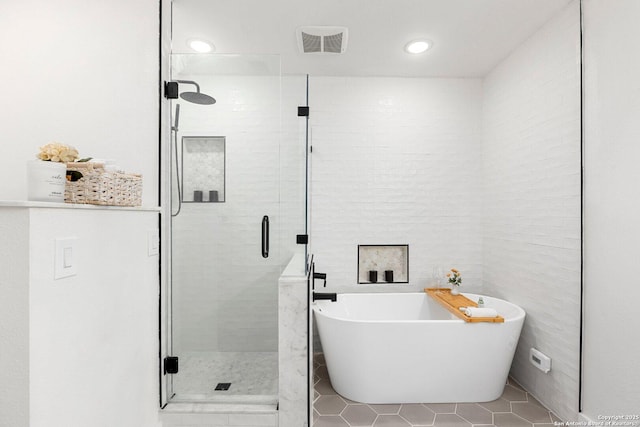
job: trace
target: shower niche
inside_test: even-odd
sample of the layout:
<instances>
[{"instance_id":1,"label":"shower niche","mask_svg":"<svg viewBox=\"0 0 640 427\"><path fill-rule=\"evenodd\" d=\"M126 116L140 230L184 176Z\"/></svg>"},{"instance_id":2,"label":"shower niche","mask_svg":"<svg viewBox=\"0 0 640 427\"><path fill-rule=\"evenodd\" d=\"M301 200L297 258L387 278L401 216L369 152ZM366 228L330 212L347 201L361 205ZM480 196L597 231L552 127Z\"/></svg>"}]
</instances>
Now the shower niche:
<instances>
[{"instance_id":1,"label":"shower niche","mask_svg":"<svg viewBox=\"0 0 640 427\"><path fill-rule=\"evenodd\" d=\"M182 141L182 201L186 203L217 203L224 202L226 197L225 188L225 136L183 136Z\"/></svg>"}]
</instances>

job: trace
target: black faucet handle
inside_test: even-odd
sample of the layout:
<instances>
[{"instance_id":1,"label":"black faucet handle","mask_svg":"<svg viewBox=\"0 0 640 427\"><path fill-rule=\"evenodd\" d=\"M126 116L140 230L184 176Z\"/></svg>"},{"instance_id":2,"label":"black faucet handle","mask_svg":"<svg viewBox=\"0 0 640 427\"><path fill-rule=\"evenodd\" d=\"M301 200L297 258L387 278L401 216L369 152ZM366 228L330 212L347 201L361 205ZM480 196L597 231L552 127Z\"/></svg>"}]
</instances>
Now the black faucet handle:
<instances>
[{"instance_id":1,"label":"black faucet handle","mask_svg":"<svg viewBox=\"0 0 640 427\"><path fill-rule=\"evenodd\" d=\"M313 274L313 278L316 279L320 279L324 281L323 286L324 287L326 287L326 280L327 274L325 273L318 273L314 272Z\"/></svg>"}]
</instances>

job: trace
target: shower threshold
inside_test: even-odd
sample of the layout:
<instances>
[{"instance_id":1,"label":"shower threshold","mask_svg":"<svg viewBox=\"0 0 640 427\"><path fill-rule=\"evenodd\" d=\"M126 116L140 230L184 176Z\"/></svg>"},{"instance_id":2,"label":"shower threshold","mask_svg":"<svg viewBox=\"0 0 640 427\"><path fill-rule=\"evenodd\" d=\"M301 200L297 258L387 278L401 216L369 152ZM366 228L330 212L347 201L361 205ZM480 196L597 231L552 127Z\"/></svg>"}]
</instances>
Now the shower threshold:
<instances>
[{"instance_id":1,"label":"shower threshold","mask_svg":"<svg viewBox=\"0 0 640 427\"><path fill-rule=\"evenodd\" d=\"M256 403L257 404L245 403L224 403L202 402L180 402L170 401L163 409L163 413L181 413L185 414L190 413L235 414L276 414L278 410L278 406L277 402L272 404Z\"/></svg>"}]
</instances>

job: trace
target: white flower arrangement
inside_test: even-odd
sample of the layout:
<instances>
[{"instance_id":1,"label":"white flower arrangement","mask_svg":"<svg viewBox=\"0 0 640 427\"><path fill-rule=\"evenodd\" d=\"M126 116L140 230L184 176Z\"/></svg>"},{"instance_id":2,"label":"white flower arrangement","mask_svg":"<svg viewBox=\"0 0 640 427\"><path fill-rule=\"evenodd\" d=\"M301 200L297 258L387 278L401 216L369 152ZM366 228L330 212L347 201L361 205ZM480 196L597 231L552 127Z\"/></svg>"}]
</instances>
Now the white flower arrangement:
<instances>
[{"instance_id":1,"label":"white flower arrangement","mask_svg":"<svg viewBox=\"0 0 640 427\"><path fill-rule=\"evenodd\" d=\"M52 142L41 147L39 153L37 154L37 158L44 161L61 162L61 163L74 162L79 158L79 153L74 147L56 142Z\"/></svg>"},{"instance_id":2,"label":"white flower arrangement","mask_svg":"<svg viewBox=\"0 0 640 427\"><path fill-rule=\"evenodd\" d=\"M62 163L81 162L87 162L93 158L90 157L79 160L79 153L74 147L56 142L52 142L39 148L39 152L36 157L41 160L46 161ZM81 172L73 170L67 170L66 175L66 180L74 182L84 177Z\"/></svg>"}]
</instances>

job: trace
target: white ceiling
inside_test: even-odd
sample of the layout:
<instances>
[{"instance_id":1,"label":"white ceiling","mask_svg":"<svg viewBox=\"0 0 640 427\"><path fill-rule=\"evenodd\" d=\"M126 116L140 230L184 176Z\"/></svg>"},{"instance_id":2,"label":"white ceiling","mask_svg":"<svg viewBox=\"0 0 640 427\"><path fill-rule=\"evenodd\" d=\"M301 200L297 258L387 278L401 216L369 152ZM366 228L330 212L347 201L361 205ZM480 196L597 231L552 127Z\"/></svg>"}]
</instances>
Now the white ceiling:
<instances>
[{"instance_id":1,"label":"white ceiling","mask_svg":"<svg viewBox=\"0 0 640 427\"><path fill-rule=\"evenodd\" d=\"M267 54L280 54L283 74L362 76L455 77L475 77L484 76L512 51L572 0L173 0L173 35L172 48L174 53L194 53L185 42L191 38L203 38L215 43L216 53ZM297 27L307 25L346 26L350 32L346 53L317 55L299 53L295 33ZM403 47L409 40L423 37L434 41L434 47L424 54L412 56L405 53Z\"/></svg>"}]
</instances>

